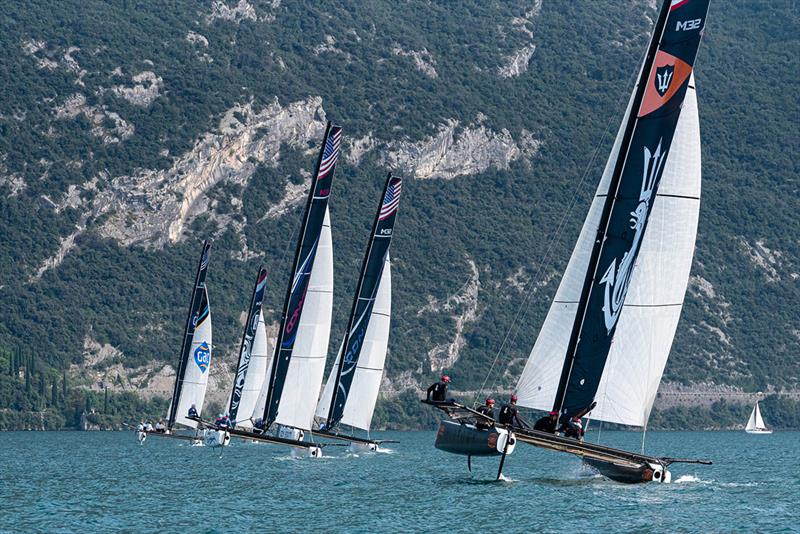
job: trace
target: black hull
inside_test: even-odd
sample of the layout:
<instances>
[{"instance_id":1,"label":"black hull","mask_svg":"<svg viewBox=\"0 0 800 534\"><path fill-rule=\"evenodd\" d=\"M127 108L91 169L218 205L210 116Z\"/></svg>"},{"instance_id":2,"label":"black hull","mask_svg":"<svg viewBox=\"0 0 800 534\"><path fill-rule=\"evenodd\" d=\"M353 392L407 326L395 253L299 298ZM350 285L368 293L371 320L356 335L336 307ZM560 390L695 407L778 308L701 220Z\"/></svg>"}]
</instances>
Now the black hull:
<instances>
[{"instance_id":1,"label":"black hull","mask_svg":"<svg viewBox=\"0 0 800 534\"><path fill-rule=\"evenodd\" d=\"M622 483L633 484L644 483L654 481L660 481L661 471L655 471L647 465L643 465L636 467L630 467L588 458L583 458L584 462L595 469L602 475L611 480Z\"/></svg>"},{"instance_id":2,"label":"black hull","mask_svg":"<svg viewBox=\"0 0 800 534\"><path fill-rule=\"evenodd\" d=\"M498 441L502 437L496 428L481 430L470 424L461 424L450 421L442 421L436 436L435 447L445 452L468 456L502 456L502 448L498 451Z\"/></svg>"}]
</instances>

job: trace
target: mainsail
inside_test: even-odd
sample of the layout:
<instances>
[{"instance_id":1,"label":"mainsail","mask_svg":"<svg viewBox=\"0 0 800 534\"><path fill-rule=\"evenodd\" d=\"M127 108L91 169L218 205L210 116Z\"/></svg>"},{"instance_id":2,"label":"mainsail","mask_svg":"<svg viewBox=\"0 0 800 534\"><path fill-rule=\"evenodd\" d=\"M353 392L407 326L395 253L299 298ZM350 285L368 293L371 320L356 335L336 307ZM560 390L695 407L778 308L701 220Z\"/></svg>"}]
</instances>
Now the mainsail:
<instances>
[{"instance_id":1,"label":"mainsail","mask_svg":"<svg viewBox=\"0 0 800 534\"><path fill-rule=\"evenodd\" d=\"M698 114L692 69L705 20L709 0L675 0L661 13L631 100L576 247L518 385L519 404L532 408L559 411L563 418L579 414L596 402L591 418L637 426L646 425L672 342L683 303L694 249L700 200L700 144Z\"/></svg>"},{"instance_id":2,"label":"mainsail","mask_svg":"<svg viewBox=\"0 0 800 534\"><path fill-rule=\"evenodd\" d=\"M266 335L262 313L262 305L265 291L267 274L265 269L260 268L253 291L244 331L237 368L237 372L231 393L228 412L232 421L236 422L237 426L248 428L252 426L251 418L260 392L266 376L269 354L267 350Z\"/></svg>"},{"instance_id":3,"label":"mainsail","mask_svg":"<svg viewBox=\"0 0 800 534\"><path fill-rule=\"evenodd\" d=\"M369 429L378 394L388 345L391 302L391 280L389 250L401 194L402 180L389 174L373 225L369 243L362 265L355 297L343 342L316 411L316 416L326 420L325 426L328 431L341 422L365 430Z\"/></svg>"},{"instance_id":4,"label":"mainsail","mask_svg":"<svg viewBox=\"0 0 800 534\"><path fill-rule=\"evenodd\" d=\"M196 422L185 418L189 408L194 404L198 412L201 412L204 398L211 358L211 320L205 281L209 264L210 244L204 241L197 271L176 372L176 379L167 419L167 426L170 430L177 423L193 428L197 426Z\"/></svg>"},{"instance_id":5,"label":"mainsail","mask_svg":"<svg viewBox=\"0 0 800 534\"><path fill-rule=\"evenodd\" d=\"M324 363L329 341L332 307L333 275L332 245L328 207L331 184L340 151L342 128L328 123L305 210L302 227L295 254L291 278L288 286L266 392L263 422L268 427L274 422L302 429L310 429L316 401L324 372Z\"/></svg>"}]
</instances>

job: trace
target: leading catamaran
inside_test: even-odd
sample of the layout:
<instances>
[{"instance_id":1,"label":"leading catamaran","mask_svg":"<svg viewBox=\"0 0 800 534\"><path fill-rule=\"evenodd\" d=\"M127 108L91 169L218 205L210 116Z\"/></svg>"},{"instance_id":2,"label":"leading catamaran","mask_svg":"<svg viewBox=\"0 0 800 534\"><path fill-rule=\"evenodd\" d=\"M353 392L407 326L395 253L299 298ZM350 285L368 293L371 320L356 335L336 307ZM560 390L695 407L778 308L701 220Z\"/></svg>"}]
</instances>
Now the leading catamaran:
<instances>
[{"instance_id":1,"label":"leading catamaran","mask_svg":"<svg viewBox=\"0 0 800 534\"><path fill-rule=\"evenodd\" d=\"M373 224L367 249L362 264L355 297L342 344L315 413L321 425L315 433L324 437L349 441L352 448L376 451L385 440L374 440L345 434L340 431L341 424L369 431L383 373L389 338L391 305L391 269L389 251L401 195L402 180L389 174Z\"/></svg>"},{"instance_id":2,"label":"leading catamaran","mask_svg":"<svg viewBox=\"0 0 800 534\"><path fill-rule=\"evenodd\" d=\"M274 352L262 390L256 402L256 410L264 410L259 414L253 414L254 430L227 429L232 436L272 443L290 445L312 457L321 457L323 445L304 440L304 434L312 429L314 412L323 377L331 325L333 289L333 266L332 243L328 204L333 176L340 152L343 129L328 122L305 208L302 227L297 244ZM219 425L211 424L216 429L222 429Z\"/></svg>"},{"instance_id":3,"label":"leading catamaran","mask_svg":"<svg viewBox=\"0 0 800 534\"><path fill-rule=\"evenodd\" d=\"M676 330L688 282L694 248L700 204L700 137L693 67L706 19L709 0L666 0L662 6L633 94L576 246L530 356L516 387L520 406L552 412L562 426L588 415L591 419L645 428ZM633 453L532 430L514 428L514 439L498 440L470 434L481 445L474 450L489 450L502 456L501 465L515 440L580 456L606 477L623 482L670 481L669 465L684 460ZM457 453L464 429L445 420L440 428L437 447ZM462 406L438 406L461 419L479 417Z\"/></svg>"},{"instance_id":4,"label":"leading catamaran","mask_svg":"<svg viewBox=\"0 0 800 534\"><path fill-rule=\"evenodd\" d=\"M212 334L211 317L206 280L209 262L210 244L204 241L197 271L176 372L176 378L167 417L165 432L155 431L138 432L141 443L147 435L167 437L196 441L202 440L205 436L199 432L202 428L194 417L201 417L212 359ZM179 434L175 432L177 426L194 430L194 435Z\"/></svg>"}]
</instances>

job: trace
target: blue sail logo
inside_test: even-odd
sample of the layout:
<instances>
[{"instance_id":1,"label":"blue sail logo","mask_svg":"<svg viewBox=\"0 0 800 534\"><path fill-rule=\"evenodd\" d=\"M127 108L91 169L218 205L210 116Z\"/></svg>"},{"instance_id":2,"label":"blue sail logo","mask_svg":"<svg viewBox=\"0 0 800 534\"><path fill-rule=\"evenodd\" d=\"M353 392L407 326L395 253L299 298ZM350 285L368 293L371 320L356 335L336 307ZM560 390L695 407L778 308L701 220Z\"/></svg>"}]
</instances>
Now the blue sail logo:
<instances>
[{"instance_id":1,"label":"blue sail logo","mask_svg":"<svg viewBox=\"0 0 800 534\"><path fill-rule=\"evenodd\" d=\"M202 342L199 347L195 350L194 355L194 359L198 367L202 373L205 373L209 366L211 356L209 347L207 342Z\"/></svg>"}]
</instances>

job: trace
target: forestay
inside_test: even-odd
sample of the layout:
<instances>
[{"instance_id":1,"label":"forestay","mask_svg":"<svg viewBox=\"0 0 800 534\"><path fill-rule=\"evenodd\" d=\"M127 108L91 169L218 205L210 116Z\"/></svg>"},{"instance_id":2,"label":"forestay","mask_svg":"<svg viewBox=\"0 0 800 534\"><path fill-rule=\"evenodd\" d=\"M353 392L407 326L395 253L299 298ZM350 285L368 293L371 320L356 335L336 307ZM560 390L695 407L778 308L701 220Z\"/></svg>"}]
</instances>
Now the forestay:
<instances>
[{"instance_id":1,"label":"forestay","mask_svg":"<svg viewBox=\"0 0 800 534\"><path fill-rule=\"evenodd\" d=\"M519 404L543 410L558 409L568 417L597 402L591 418L639 426L646 423L673 339L687 285L695 241L700 193L700 140L692 68L708 5L706 0L673 3L662 23L665 29L659 46L649 52L588 216L553 303L518 384ZM638 110L636 117L629 116L633 108ZM659 45L657 29L653 42Z\"/></svg>"}]
</instances>

